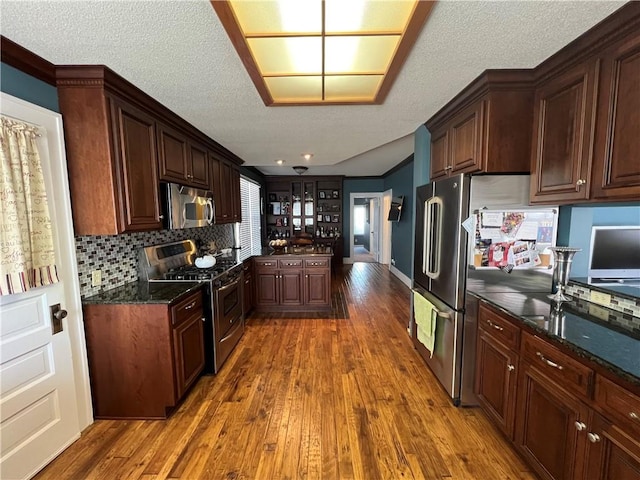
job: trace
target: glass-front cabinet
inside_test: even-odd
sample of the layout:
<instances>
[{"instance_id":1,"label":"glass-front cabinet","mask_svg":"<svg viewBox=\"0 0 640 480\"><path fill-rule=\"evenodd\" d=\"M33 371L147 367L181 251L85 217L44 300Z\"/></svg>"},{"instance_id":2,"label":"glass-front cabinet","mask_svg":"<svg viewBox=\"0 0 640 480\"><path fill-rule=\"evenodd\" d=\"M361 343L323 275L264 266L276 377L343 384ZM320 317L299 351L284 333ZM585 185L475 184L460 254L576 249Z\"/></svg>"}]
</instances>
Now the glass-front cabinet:
<instances>
[{"instance_id":1,"label":"glass-front cabinet","mask_svg":"<svg viewBox=\"0 0 640 480\"><path fill-rule=\"evenodd\" d=\"M267 181L267 199L266 232L268 239L283 238L290 238L303 233L309 234L317 241L322 239L339 238L342 228L342 177L311 177L307 178L291 177L270 177Z\"/></svg>"}]
</instances>

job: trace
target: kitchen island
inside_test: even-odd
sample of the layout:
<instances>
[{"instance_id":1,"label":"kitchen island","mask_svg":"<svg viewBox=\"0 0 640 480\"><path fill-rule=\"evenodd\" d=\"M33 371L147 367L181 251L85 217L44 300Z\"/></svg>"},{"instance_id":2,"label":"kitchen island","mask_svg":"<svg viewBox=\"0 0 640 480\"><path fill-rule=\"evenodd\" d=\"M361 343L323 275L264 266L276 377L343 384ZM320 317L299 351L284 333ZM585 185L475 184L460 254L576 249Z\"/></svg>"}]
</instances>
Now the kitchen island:
<instances>
[{"instance_id":1,"label":"kitchen island","mask_svg":"<svg viewBox=\"0 0 640 480\"><path fill-rule=\"evenodd\" d=\"M640 478L640 323L640 319L628 313L610 309L574 296L572 301L557 305L547 297L549 292L518 291L517 284L492 288L475 280L470 283L468 310L477 316L475 391L482 409L506 435L541 478L549 479L570 478L594 478L601 479Z\"/></svg>"},{"instance_id":2,"label":"kitchen island","mask_svg":"<svg viewBox=\"0 0 640 480\"><path fill-rule=\"evenodd\" d=\"M303 246L305 247L287 247L281 250L276 250L269 248L263 250L262 255L254 257L255 307L256 311L269 312L304 311L331 310L331 260L333 253L331 248L327 247Z\"/></svg>"}]
</instances>

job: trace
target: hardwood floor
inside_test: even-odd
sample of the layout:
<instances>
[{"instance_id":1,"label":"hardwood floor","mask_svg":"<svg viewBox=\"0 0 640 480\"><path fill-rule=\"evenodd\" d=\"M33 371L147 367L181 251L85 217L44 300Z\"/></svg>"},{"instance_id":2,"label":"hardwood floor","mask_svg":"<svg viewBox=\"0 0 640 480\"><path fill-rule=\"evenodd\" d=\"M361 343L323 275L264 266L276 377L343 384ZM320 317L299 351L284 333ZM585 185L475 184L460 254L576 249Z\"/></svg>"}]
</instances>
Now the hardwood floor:
<instances>
[{"instance_id":1,"label":"hardwood floor","mask_svg":"<svg viewBox=\"0 0 640 480\"><path fill-rule=\"evenodd\" d=\"M218 375L201 377L180 408L166 421L96 421L81 438L35 478L40 479L260 479L465 479L531 479L535 477L478 408L455 408L414 349L405 329L409 316L410 291L380 264L360 263L343 267L334 280L334 312L305 318L289 314L287 319L275 314L255 314L248 319L245 335Z\"/></svg>"}]
</instances>

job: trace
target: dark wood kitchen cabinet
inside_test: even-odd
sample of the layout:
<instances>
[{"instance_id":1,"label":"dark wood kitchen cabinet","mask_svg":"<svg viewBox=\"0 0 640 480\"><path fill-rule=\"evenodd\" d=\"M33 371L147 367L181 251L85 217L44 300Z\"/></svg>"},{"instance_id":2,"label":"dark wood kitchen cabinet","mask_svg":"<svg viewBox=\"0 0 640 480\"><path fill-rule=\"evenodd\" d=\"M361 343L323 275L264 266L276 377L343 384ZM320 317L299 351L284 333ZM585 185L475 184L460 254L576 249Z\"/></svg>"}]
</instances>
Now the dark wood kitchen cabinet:
<instances>
[{"instance_id":1,"label":"dark wood kitchen cabinet","mask_svg":"<svg viewBox=\"0 0 640 480\"><path fill-rule=\"evenodd\" d=\"M246 318L247 314L252 310L254 303L254 278L253 271L254 271L252 258L248 258L243 261L243 274L244 278L243 299L243 314Z\"/></svg>"},{"instance_id":2,"label":"dark wood kitchen cabinet","mask_svg":"<svg viewBox=\"0 0 640 480\"><path fill-rule=\"evenodd\" d=\"M592 170L591 195L592 200L619 200L640 198L640 161L637 156L640 151L640 77L640 24L634 34L613 45L602 53L600 67L600 93L598 99L598 112L594 145L594 161Z\"/></svg>"},{"instance_id":3,"label":"dark wood kitchen cabinet","mask_svg":"<svg viewBox=\"0 0 640 480\"><path fill-rule=\"evenodd\" d=\"M127 232L157 230L162 229L159 181L171 181L208 190L213 189L209 164L210 152L234 170L225 186L227 197L232 198L231 209L236 209L228 221L240 221L239 174L237 165L243 163L240 159L105 66L90 65L86 66L56 66L56 82L59 103L65 126L64 132L75 235L111 235Z\"/></svg>"},{"instance_id":4,"label":"dark wood kitchen cabinet","mask_svg":"<svg viewBox=\"0 0 640 480\"><path fill-rule=\"evenodd\" d=\"M331 304L331 261L327 258L321 259L304 259L304 301L305 305L323 307Z\"/></svg>"},{"instance_id":5,"label":"dark wood kitchen cabinet","mask_svg":"<svg viewBox=\"0 0 640 480\"><path fill-rule=\"evenodd\" d=\"M485 411L510 439L514 438L517 378L519 357L517 351L519 344L520 331L517 327L486 305L480 304L478 311L478 325L479 329L477 333L475 390L477 394L478 401Z\"/></svg>"},{"instance_id":6,"label":"dark wood kitchen cabinet","mask_svg":"<svg viewBox=\"0 0 640 480\"><path fill-rule=\"evenodd\" d=\"M477 347L475 388L479 404L487 415L513 442L517 449L540 477L547 480L571 479L576 480L638 480L640 476L640 400L637 389L633 391L605 376L596 371L599 367L544 338L534 334L525 323L504 313L481 301L478 311Z\"/></svg>"},{"instance_id":7,"label":"dark wood kitchen cabinet","mask_svg":"<svg viewBox=\"0 0 640 480\"><path fill-rule=\"evenodd\" d=\"M162 225L158 192L157 157L157 148L154 117L113 92L105 88L106 81L96 85L86 82L75 67L58 69L58 97L65 124L65 140L75 235L110 235L124 232L160 229ZM90 76L103 78L103 67L81 72Z\"/></svg>"},{"instance_id":8,"label":"dark wood kitchen cabinet","mask_svg":"<svg viewBox=\"0 0 640 480\"><path fill-rule=\"evenodd\" d=\"M531 172L531 202L560 204L590 201L633 200L640 198L640 162L636 161L640 147L640 80L640 3L630 2L617 12L558 52L536 68L537 82Z\"/></svg>"},{"instance_id":9,"label":"dark wood kitchen cabinet","mask_svg":"<svg viewBox=\"0 0 640 480\"><path fill-rule=\"evenodd\" d=\"M536 142L533 151L533 157L531 181L531 203L542 201L553 202L586 200L589 195L592 149L596 102L595 91L597 83L597 62L591 61L576 66L561 75L546 82L536 91L534 113L534 138Z\"/></svg>"},{"instance_id":10,"label":"dark wood kitchen cabinet","mask_svg":"<svg viewBox=\"0 0 640 480\"><path fill-rule=\"evenodd\" d=\"M255 307L257 311L290 311L325 310L331 308L330 294L331 284L330 257L323 257L299 255L272 256L254 257L255 299Z\"/></svg>"},{"instance_id":11,"label":"dark wood kitchen cabinet","mask_svg":"<svg viewBox=\"0 0 640 480\"><path fill-rule=\"evenodd\" d=\"M159 122L158 127L158 144L159 176L160 180L203 189L211 190L209 161L206 148L174 129Z\"/></svg>"},{"instance_id":12,"label":"dark wood kitchen cabinet","mask_svg":"<svg viewBox=\"0 0 640 480\"><path fill-rule=\"evenodd\" d=\"M215 205L215 223L230 223L241 222L240 174L239 170L229 162L222 159L216 154L209 152L209 159Z\"/></svg>"},{"instance_id":13,"label":"dark wood kitchen cabinet","mask_svg":"<svg viewBox=\"0 0 640 480\"><path fill-rule=\"evenodd\" d=\"M589 430L587 434L588 443L587 450L587 459L584 480L640 480L640 437L632 434L621 429L612 422L607 420L599 414L594 414L589 426Z\"/></svg>"},{"instance_id":14,"label":"dark wood kitchen cabinet","mask_svg":"<svg viewBox=\"0 0 640 480\"><path fill-rule=\"evenodd\" d=\"M525 362L521 365L521 376L518 396L520 401L516 425L516 444L525 458L540 476L545 479L566 480L582 478L584 463L583 459L586 446L586 437L589 414L589 409L575 397L550 380L532 364Z\"/></svg>"},{"instance_id":15,"label":"dark wood kitchen cabinet","mask_svg":"<svg viewBox=\"0 0 640 480\"><path fill-rule=\"evenodd\" d=\"M528 173L531 142L531 127L534 85L532 72L528 70L487 70L476 79L430 119L425 123L431 134L431 164L430 179L433 180L461 173Z\"/></svg>"},{"instance_id":16,"label":"dark wood kitchen cabinet","mask_svg":"<svg viewBox=\"0 0 640 480\"><path fill-rule=\"evenodd\" d=\"M204 368L203 299L201 289L181 297L171 304L87 304L83 308L88 359L95 418L166 418L178 404L188 390L195 382Z\"/></svg>"}]
</instances>

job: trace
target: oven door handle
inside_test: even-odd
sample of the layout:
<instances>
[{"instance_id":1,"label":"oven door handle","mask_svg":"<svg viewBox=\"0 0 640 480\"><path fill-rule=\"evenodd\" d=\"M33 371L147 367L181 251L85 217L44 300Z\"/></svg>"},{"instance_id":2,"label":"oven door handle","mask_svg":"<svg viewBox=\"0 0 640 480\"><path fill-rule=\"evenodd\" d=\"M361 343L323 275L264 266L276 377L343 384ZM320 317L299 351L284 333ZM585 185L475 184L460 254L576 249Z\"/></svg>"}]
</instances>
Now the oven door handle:
<instances>
[{"instance_id":1,"label":"oven door handle","mask_svg":"<svg viewBox=\"0 0 640 480\"><path fill-rule=\"evenodd\" d=\"M241 277L238 277L232 282L219 288L217 293L221 293L233 287L238 285L241 280Z\"/></svg>"}]
</instances>

